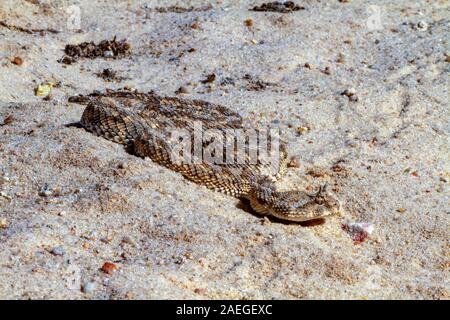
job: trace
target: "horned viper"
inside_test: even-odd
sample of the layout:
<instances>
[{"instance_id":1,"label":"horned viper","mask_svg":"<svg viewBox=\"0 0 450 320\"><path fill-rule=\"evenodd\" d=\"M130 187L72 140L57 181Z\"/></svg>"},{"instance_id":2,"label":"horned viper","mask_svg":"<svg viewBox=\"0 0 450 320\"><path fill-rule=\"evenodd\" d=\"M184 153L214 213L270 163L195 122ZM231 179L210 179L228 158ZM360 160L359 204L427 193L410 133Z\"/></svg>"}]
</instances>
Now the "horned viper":
<instances>
[{"instance_id":1,"label":"horned viper","mask_svg":"<svg viewBox=\"0 0 450 320\"><path fill-rule=\"evenodd\" d=\"M341 210L341 206L335 195L324 187L320 187L317 192L311 193L296 190L281 192L276 190L273 181L285 173L287 156L286 145L281 139L277 145L278 158L275 164L252 159L247 151L240 161L222 162L206 161L201 157L195 159L193 148L181 152L192 161L184 161L174 158L174 151L178 145L180 137L173 138L174 130L180 130L194 136L196 127L201 126L203 132L212 131L220 134L234 130L246 130L250 127L239 114L223 106L203 101L160 96L152 92L146 93L123 90L74 96L70 97L68 101L87 105L83 113L80 123L87 131L124 145L137 156L146 157L157 163L182 174L187 179L215 190L240 198L248 199L253 209L258 213L292 221L303 221L321 218L335 214ZM202 149L208 149L214 139L195 141L196 137L187 139L188 145L200 143ZM213 149L212 156L222 156L222 149ZM267 143L268 148L275 149L274 138ZM243 140L246 150L250 150L248 140ZM231 156L235 161L236 150L232 149ZM259 135L255 140L260 142L261 138Z\"/></svg>"}]
</instances>

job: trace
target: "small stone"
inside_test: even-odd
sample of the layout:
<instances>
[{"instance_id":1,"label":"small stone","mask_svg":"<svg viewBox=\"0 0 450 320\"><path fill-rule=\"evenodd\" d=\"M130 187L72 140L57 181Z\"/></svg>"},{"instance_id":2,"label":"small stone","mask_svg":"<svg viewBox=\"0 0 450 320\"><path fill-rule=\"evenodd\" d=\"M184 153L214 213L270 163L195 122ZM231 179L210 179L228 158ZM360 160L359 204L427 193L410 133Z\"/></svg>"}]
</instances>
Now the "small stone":
<instances>
[{"instance_id":1,"label":"small stone","mask_svg":"<svg viewBox=\"0 0 450 320\"><path fill-rule=\"evenodd\" d=\"M132 238L128 236L124 236L121 241L123 243L129 244L133 244L134 243L132 239L130 239Z\"/></svg>"},{"instance_id":2,"label":"small stone","mask_svg":"<svg viewBox=\"0 0 450 320\"><path fill-rule=\"evenodd\" d=\"M199 29L200 27L198 23L196 21L195 23L191 24L191 28L194 29Z\"/></svg>"},{"instance_id":3,"label":"small stone","mask_svg":"<svg viewBox=\"0 0 450 320\"><path fill-rule=\"evenodd\" d=\"M21 57L17 56L13 58L11 62L14 64L19 66L23 64L23 59Z\"/></svg>"},{"instance_id":4,"label":"small stone","mask_svg":"<svg viewBox=\"0 0 450 320\"><path fill-rule=\"evenodd\" d=\"M86 282L82 287L82 292L86 293L87 294L92 293L94 291L95 287L95 283L93 282Z\"/></svg>"},{"instance_id":5,"label":"small stone","mask_svg":"<svg viewBox=\"0 0 450 320\"><path fill-rule=\"evenodd\" d=\"M82 245L84 249L90 249L91 247L91 246L88 242L84 242L86 243L82 243L84 244Z\"/></svg>"},{"instance_id":6,"label":"small stone","mask_svg":"<svg viewBox=\"0 0 450 320\"><path fill-rule=\"evenodd\" d=\"M302 126L298 126L296 130L298 134L305 134L309 129L308 127Z\"/></svg>"},{"instance_id":7,"label":"small stone","mask_svg":"<svg viewBox=\"0 0 450 320\"><path fill-rule=\"evenodd\" d=\"M101 270L103 272L110 275L114 273L117 269L117 265L111 262L105 262L102 267Z\"/></svg>"},{"instance_id":8,"label":"small stone","mask_svg":"<svg viewBox=\"0 0 450 320\"><path fill-rule=\"evenodd\" d=\"M12 123L13 121L13 117L10 115L8 116L5 118L4 118L2 126L3 125L8 125Z\"/></svg>"},{"instance_id":9,"label":"small stone","mask_svg":"<svg viewBox=\"0 0 450 320\"><path fill-rule=\"evenodd\" d=\"M356 95L356 90L353 88L348 88L350 89L345 89L341 94L346 96L349 97L354 95L355 93Z\"/></svg>"},{"instance_id":10,"label":"small stone","mask_svg":"<svg viewBox=\"0 0 450 320\"><path fill-rule=\"evenodd\" d=\"M201 81L204 84L214 82L216 78L216 75L214 74L210 74L208 75L207 75L205 79Z\"/></svg>"},{"instance_id":11,"label":"small stone","mask_svg":"<svg viewBox=\"0 0 450 320\"><path fill-rule=\"evenodd\" d=\"M128 168L128 164L126 162L122 162L118 164L118 168L121 169L126 169Z\"/></svg>"},{"instance_id":12,"label":"small stone","mask_svg":"<svg viewBox=\"0 0 450 320\"><path fill-rule=\"evenodd\" d=\"M100 242L101 240L102 242L107 244L111 242L113 239L112 237L108 236L106 237L104 237L100 238Z\"/></svg>"},{"instance_id":13,"label":"small stone","mask_svg":"<svg viewBox=\"0 0 450 320\"><path fill-rule=\"evenodd\" d=\"M251 19L246 19L245 21L244 19L244 24L248 27L252 27L253 25L253 20Z\"/></svg>"},{"instance_id":14,"label":"small stone","mask_svg":"<svg viewBox=\"0 0 450 320\"><path fill-rule=\"evenodd\" d=\"M353 88L348 88L350 89L346 89L340 94L348 97L350 101L354 102L358 101L358 97L356 95L356 90Z\"/></svg>"},{"instance_id":15,"label":"small stone","mask_svg":"<svg viewBox=\"0 0 450 320\"><path fill-rule=\"evenodd\" d=\"M58 215L61 216L66 216L67 215L66 211L62 210L64 211L59 212Z\"/></svg>"},{"instance_id":16,"label":"small stone","mask_svg":"<svg viewBox=\"0 0 450 320\"><path fill-rule=\"evenodd\" d=\"M109 50L105 51L104 50L104 54L103 52L105 58L110 58L114 57L114 55L113 51Z\"/></svg>"},{"instance_id":17,"label":"small stone","mask_svg":"<svg viewBox=\"0 0 450 320\"><path fill-rule=\"evenodd\" d=\"M327 66L323 71L323 73L327 75L331 75L331 68Z\"/></svg>"},{"instance_id":18,"label":"small stone","mask_svg":"<svg viewBox=\"0 0 450 320\"><path fill-rule=\"evenodd\" d=\"M190 93L190 89L188 87L184 86L180 86L180 88L174 92L177 94L188 94Z\"/></svg>"},{"instance_id":19,"label":"small stone","mask_svg":"<svg viewBox=\"0 0 450 320\"><path fill-rule=\"evenodd\" d=\"M52 195L52 191L48 189L44 189L40 191L39 194L40 196L44 197L48 197Z\"/></svg>"},{"instance_id":20,"label":"small stone","mask_svg":"<svg viewBox=\"0 0 450 320\"><path fill-rule=\"evenodd\" d=\"M50 82L46 82L48 83L38 85L35 89L35 95L38 96L44 97L48 95L53 87L54 85L54 83Z\"/></svg>"},{"instance_id":21,"label":"small stone","mask_svg":"<svg viewBox=\"0 0 450 320\"><path fill-rule=\"evenodd\" d=\"M426 31L427 30L429 26L427 22L422 20L423 21L419 21L417 25L417 28L422 31Z\"/></svg>"},{"instance_id":22,"label":"small stone","mask_svg":"<svg viewBox=\"0 0 450 320\"><path fill-rule=\"evenodd\" d=\"M349 97L349 101L353 102L357 102L359 100L358 96L354 95L353 95Z\"/></svg>"},{"instance_id":23,"label":"small stone","mask_svg":"<svg viewBox=\"0 0 450 320\"><path fill-rule=\"evenodd\" d=\"M57 256L61 256L65 254L65 252L63 248L59 246L58 247L54 247L51 251L52 254Z\"/></svg>"},{"instance_id":24,"label":"small stone","mask_svg":"<svg viewBox=\"0 0 450 320\"><path fill-rule=\"evenodd\" d=\"M94 241L96 240L98 235L97 231L94 230L94 231L89 232L85 233L82 237L85 239L89 240Z\"/></svg>"},{"instance_id":25,"label":"small stone","mask_svg":"<svg viewBox=\"0 0 450 320\"><path fill-rule=\"evenodd\" d=\"M7 228L8 224L7 220L5 218L1 218L0 221L0 229L3 229Z\"/></svg>"},{"instance_id":26,"label":"small stone","mask_svg":"<svg viewBox=\"0 0 450 320\"><path fill-rule=\"evenodd\" d=\"M0 197L2 197L8 200L11 200L12 199L6 192L2 191L0 193Z\"/></svg>"},{"instance_id":27,"label":"small stone","mask_svg":"<svg viewBox=\"0 0 450 320\"><path fill-rule=\"evenodd\" d=\"M205 291L205 289L201 288L195 288L194 291L194 293L199 294L203 294Z\"/></svg>"}]
</instances>

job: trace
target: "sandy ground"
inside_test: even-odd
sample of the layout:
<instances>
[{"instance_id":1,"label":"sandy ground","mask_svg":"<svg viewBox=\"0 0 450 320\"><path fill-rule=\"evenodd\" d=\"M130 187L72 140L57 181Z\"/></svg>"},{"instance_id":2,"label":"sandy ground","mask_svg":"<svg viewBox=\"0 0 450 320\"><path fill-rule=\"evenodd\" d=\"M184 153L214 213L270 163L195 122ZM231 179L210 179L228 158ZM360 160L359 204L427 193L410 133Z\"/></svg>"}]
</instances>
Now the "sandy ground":
<instances>
[{"instance_id":1,"label":"sandy ground","mask_svg":"<svg viewBox=\"0 0 450 320\"><path fill-rule=\"evenodd\" d=\"M42 1L0 1L0 10L0 115L0 299L153 299L157 298L304 299L318 298L343 299L449 299L449 160L448 47L449 3L445 1L376 1L311 1L296 1L305 9L289 13L257 12L247 10L264 1L214 1L209 9L206 1ZM280 126L299 167L290 169L284 188L309 189L328 181L344 204L345 214L316 224L281 223L262 219L237 200L186 181L180 175L125 152L122 147L68 124L79 120L84 107L66 102L69 95L125 86L172 96L183 85L187 96L223 104L249 119ZM113 39L114 35L131 43L131 55L122 59L82 59L68 66L59 62L66 44ZM371 222L375 230L364 243L355 244L341 226L349 222ZM55 83L49 98L35 96L35 87L49 81ZM107 82L95 74L109 67L125 80ZM176 6L196 9L183 12L159 12L154 8ZM100 270L106 261L115 264L115 270ZM205 84L200 81L214 72L216 80ZM340 94L354 87L353 98Z\"/></svg>"}]
</instances>

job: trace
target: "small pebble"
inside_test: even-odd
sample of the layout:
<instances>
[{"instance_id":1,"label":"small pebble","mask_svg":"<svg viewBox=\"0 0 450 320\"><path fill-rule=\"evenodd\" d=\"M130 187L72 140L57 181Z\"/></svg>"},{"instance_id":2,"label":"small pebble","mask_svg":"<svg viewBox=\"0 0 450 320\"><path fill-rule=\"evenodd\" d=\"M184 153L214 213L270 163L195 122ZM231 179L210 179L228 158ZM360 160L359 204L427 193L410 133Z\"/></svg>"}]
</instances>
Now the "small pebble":
<instances>
[{"instance_id":1,"label":"small pebble","mask_svg":"<svg viewBox=\"0 0 450 320\"><path fill-rule=\"evenodd\" d=\"M0 197L2 197L8 200L11 200L12 199L9 195L8 196L6 192L2 191L0 193Z\"/></svg>"},{"instance_id":2,"label":"small pebble","mask_svg":"<svg viewBox=\"0 0 450 320\"><path fill-rule=\"evenodd\" d=\"M19 66L23 64L23 59L21 57L17 56L16 57L15 56L11 62L14 64Z\"/></svg>"},{"instance_id":3,"label":"small pebble","mask_svg":"<svg viewBox=\"0 0 450 320\"><path fill-rule=\"evenodd\" d=\"M121 241L123 243L129 244L133 244L134 243L132 239L128 236L124 236Z\"/></svg>"},{"instance_id":4,"label":"small pebble","mask_svg":"<svg viewBox=\"0 0 450 320\"><path fill-rule=\"evenodd\" d=\"M82 292L86 293L87 294L92 293L94 291L95 287L95 283L93 282L86 282L82 287Z\"/></svg>"},{"instance_id":5,"label":"small pebble","mask_svg":"<svg viewBox=\"0 0 450 320\"><path fill-rule=\"evenodd\" d=\"M253 25L253 20L251 19L246 19L245 21L244 19L244 24L248 27L252 27Z\"/></svg>"},{"instance_id":6,"label":"small pebble","mask_svg":"<svg viewBox=\"0 0 450 320\"><path fill-rule=\"evenodd\" d=\"M190 89L189 88L185 86L182 86L174 93L179 94L188 94L190 93Z\"/></svg>"},{"instance_id":7,"label":"small pebble","mask_svg":"<svg viewBox=\"0 0 450 320\"><path fill-rule=\"evenodd\" d=\"M40 190L39 195L43 197L47 197L52 195L52 191L47 189L41 191Z\"/></svg>"},{"instance_id":8,"label":"small pebble","mask_svg":"<svg viewBox=\"0 0 450 320\"><path fill-rule=\"evenodd\" d=\"M348 88L350 89L345 89L342 93L342 95L344 95L348 97L352 96L356 94L356 90L353 88Z\"/></svg>"},{"instance_id":9,"label":"small pebble","mask_svg":"<svg viewBox=\"0 0 450 320\"><path fill-rule=\"evenodd\" d=\"M205 291L205 289L201 288L195 288L194 291L194 293L199 294L203 294Z\"/></svg>"},{"instance_id":10,"label":"small pebble","mask_svg":"<svg viewBox=\"0 0 450 320\"><path fill-rule=\"evenodd\" d=\"M12 123L13 123L13 117L11 116L7 116L4 120L3 118L3 124L1 124L5 126Z\"/></svg>"},{"instance_id":11,"label":"small pebble","mask_svg":"<svg viewBox=\"0 0 450 320\"><path fill-rule=\"evenodd\" d=\"M58 247L54 247L51 251L52 254L57 256L61 256L65 254L65 252L63 248L59 246Z\"/></svg>"},{"instance_id":12,"label":"small pebble","mask_svg":"<svg viewBox=\"0 0 450 320\"><path fill-rule=\"evenodd\" d=\"M118 164L118 168L121 169L126 169L128 168L128 164L126 162L122 162Z\"/></svg>"},{"instance_id":13,"label":"small pebble","mask_svg":"<svg viewBox=\"0 0 450 320\"><path fill-rule=\"evenodd\" d=\"M296 130L298 134L302 134L306 133L309 129L308 127L302 126L298 126Z\"/></svg>"},{"instance_id":14,"label":"small pebble","mask_svg":"<svg viewBox=\"0 0 450 320\"><path fill-rule=\"evenodd\" d=\"M343 95L344 95L348 97L350 101L355 102L359 100L357 95L356 94L356 90L353 88L348 88L350 89L346 89L340 94Z\"/></svg>"},{"instance_id":15,"label":"small pebble","mask_svg":"<svg viewBox=\"0 0 450 320\"><path fill-rule=\"evenodd\" d=\"M210 74L208 75L207 75L205 79L201 81L204 84L214 82L216 78L216 75L214 74Z\"/></svg>"},{"instance_id":16,"label":"small pebble","mask_svg":"<svg viewBox=\"0 0 450 320\"><path fill-rule=\"evenodd\" d=\"M117 270L117 266L114 263L110 262L105 262L100 270L107 274L111 275L112 274Z\"/></svg>"},{"instance_id":17,"label":"small pebble","mask_svg":"<svg viewBox=\"0 0 450 320\"><path fill-rule=\"evenodd\" d=\"M340 52L336 61L339 63L345 63L345 55L341 53Z\"/></svg>"},{"instance_id":18,"label":"small pebble","mask_svg":"<svg viewBox=\"0 0 450 320\"><path fill-rule=\"evenodd\" d=\"M422 20L423 21L419 21L417 25L417 28L422 31L426 31L427 30L429 26L427 22Z\"/></svg>"},{"instance_id":19,"label":"small pebble","mask_svg":"<svg viewBox=\"0 0 450 320\"><path fill-rule=\"evenodd\" d=\"M110 58L114 57L114 55L113 51L109 50L105 51L104 52L104 57L106 58Z\"/></svg>"},{"instance_id":20,"label":"small pebble","mask_svg":"<svg viewBox=\"0 0 450 320\"><path fill-rule=\"evenodd\" d=\"M8 225L7 220L5 218L1 218L3 219L0 219L0 229L5 229Z\"/></svg>"}]
</instances>

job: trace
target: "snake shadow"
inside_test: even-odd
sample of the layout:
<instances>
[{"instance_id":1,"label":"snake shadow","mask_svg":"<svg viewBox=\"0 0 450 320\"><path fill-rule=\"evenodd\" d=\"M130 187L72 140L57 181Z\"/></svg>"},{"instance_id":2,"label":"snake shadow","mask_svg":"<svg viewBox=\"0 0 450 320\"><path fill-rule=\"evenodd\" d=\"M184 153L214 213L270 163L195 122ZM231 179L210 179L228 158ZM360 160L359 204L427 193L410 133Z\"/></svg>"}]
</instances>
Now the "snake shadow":
<instances>
[{"instance_id":1,"label":"snake shadow","mask_svg":"<svg viewBox=\"0 0 450 320\"><path fill-rule=\"evenodd\" d=\"M303 227L312 227L324 224L326 220L322 218L306 221L301 222L291 221L281 219L271 216L266 216L271 222L280 223L286 225L299 225ZM250 201L246 199L240 199L240 200L236 206L236 208L240 209L259 218L263 217L262 215L253 210L250 204Z\"/></svg>"}]
</instances>

